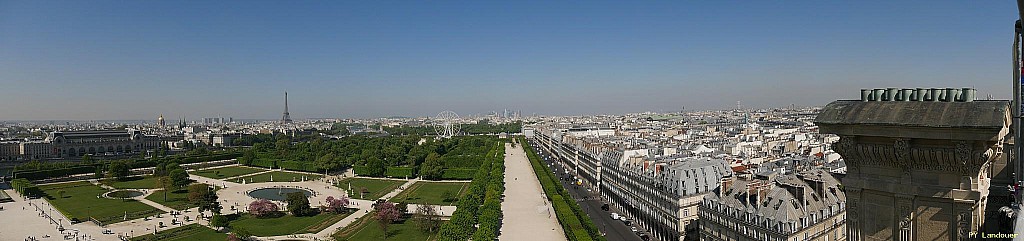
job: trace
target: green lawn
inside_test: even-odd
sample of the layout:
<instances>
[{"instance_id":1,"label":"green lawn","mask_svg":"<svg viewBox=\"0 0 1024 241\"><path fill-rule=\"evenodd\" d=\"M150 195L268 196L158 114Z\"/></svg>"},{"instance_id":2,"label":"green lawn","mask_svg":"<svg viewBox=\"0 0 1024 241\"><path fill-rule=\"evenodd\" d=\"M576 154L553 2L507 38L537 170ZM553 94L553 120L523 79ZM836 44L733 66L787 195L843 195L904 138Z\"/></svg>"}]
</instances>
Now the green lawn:
<instances>
[{"instance_id":1,"label":"green lawn","mask_svg":"<svg viewBox=\"0 0 1024 241\"><path fill-rule=\"evenodd\" d=\"M405 181L359 178L349 178L341 181L337 186L344 190L348 190L350 182L351 183L352 193L351 197L365 200L375 200L397 188L406 182ZM368 192L361 198L360 197L359 191L361 187L366 187Z\"/></svg>"},{"instance_id":2,"label":"green lawn","mask_svg":"<svg viewBox=\"0 0 1024 241\"><path fill-rule=\"evenodd\" d=\"M374 213L371 212L338 232L332 235L337 241L385 240L384 234L384 233L374 218L372 218ZM388 228L388 234L386 240L393 241L425 241L438 239L436 233L426 233L418 229L414 220L408 218L398 223L392 223Z\"/></svg>"},{"instance_id":3,"label":"green lawn","mask_svg":"<svg viewBox=\"0 0 1024 241\"><path fill-rule=\"evenodd\" d=\"M185 240L194 241L217 240L226 240L228 235L216 231L207 227L195 224L188 225L176 228L160 231L155 236L152 234L131 238L132 241L154 241L158 240L162 241Z\"/></svg>"},{"instance_id":4,"label":"green lawn","mask_svg":"<svg viewBox=\"0 0 1024 241\"><path fill-rule=\"evenodd\" d=\"M128 177L125 181L121 181L107 180L103 183L108 185L117 189L154 189L158 179L159 178L151 175L142 176Z\"/></svg>"},{"instance_id":5,"label":"green lawn","mask_svg":"<svg viewBox=\"0 0 1024 241\"><path fill-rule=\"evenodd\" d=\"M89 217L93 217L105 224L109 224L123 221L126 211L128 215L128 220L154 215L163 212L150 206L134 200L118 200L99 197L108 190L84 181L78 182L41 186L38 188L44 192L48 201L68 218L77 219L81 221L88 221ZM64 191L63 196L58 196L60 190Z\"/></svg>"},{"instance_id":6,"label":"green lawn","mask_svg":"<svg viewBox=\"0 0 1024 241\"><path fill-rule=\"evenodd\" d=\"M239 166L234 166L232 167L228 167L195 171L191 172L190 174L216 179L223 179L238 176L267 171L263 169Z\"/></svg>"},{"instance_id":7,"label":"green lawn","mask_svg":"<svg viewBox=\"0 0 1024 241\"><path fill-rule=\"evenodd\" d=\"M421 204L440 205L450 206L457 202L459 198L463 196L468 190L468 182L417 182L390 200L396 202L401 202ZM445 191L449 191L455 195L455 198L446 202L441 196Z\"/></svg>"},{"instance_id":8,"label":"green lawn","mask_svg":"<svg viewBox=\"0 0 1024 241\"><path fill-rule=\"evenodd\" d=\"M167 193L166 200L164 202L164 190L159 190L154 192L145 198L149 200L163 205L177 210L184 210L192 207L188 199L188 191L184 189Z\"/></svg>"},{"instance_id":9,"label":"green lawn","mask_svg":"<svg viewBox=\"0 0 1024 241\"><path fill-rule=\"evenodd\" d=\"M166 201L164 201L164 190L153 191L153 193L145 198L149 200L177 210L184 210L195 206L189 203L188 196L188 192L187 188L183 188L180 190L176 190L168 193L166 197ZM212 186L214 191L215 192L222 188L217 186Z\"/></svg>"},{"instance_id":10,"label":"green lawn","mask_svg":"<svg viewBox=\"0 0 1024 241\"><path fill-rule=\"evenodd\" d=\"M251 176L243 177L246 183L252 183L271 182L271 177L273 178L273 182L290 182L294 181L296 182L301 181L301 177L305 176L307 181L312 180L316 180L323 176L322 175L312 174L304 174L289 172L274 171L274 172L267 173ZM239 178L230 178L226 180L238 183L243 183Z\"/></svg>"},{"instance_id":11,"label":"green lawn","mask_svg":"<svg viewBox=\"0 0 1024 241\"><path fill-rule=\"evenodd\" d=\"M238 216L230 215L229 218L235 218L230 223L231 228L241 228L249 231L252 235L259 236L272 236L318 232L341 220L351 214L347 212L342 214L326 213L322 213L318 215L309 217L298 217L290 215L285 215L280 217L268 218L258 218L245 214Z\"/></svg>"}]
</instances>

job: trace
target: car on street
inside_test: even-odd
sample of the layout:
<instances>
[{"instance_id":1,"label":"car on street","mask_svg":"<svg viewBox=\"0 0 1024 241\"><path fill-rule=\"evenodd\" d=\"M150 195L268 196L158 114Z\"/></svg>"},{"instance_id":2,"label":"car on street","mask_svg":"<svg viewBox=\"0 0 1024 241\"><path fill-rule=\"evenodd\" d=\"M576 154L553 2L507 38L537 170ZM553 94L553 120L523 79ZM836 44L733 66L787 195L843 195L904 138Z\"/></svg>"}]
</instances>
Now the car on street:
<instances>
[{"instance_id":1,"label":"car on street","mask_svg":"<svg viewBox=\"0 0 1024 241\"><path fill-rule=\"evenodd\" d=\"M635 227L631 227L631 231L634 232L638 232L638 229Z\"/></svg>"},{"instance_id":2,"label":"car on street","mask_svg":"<svg viewBox=\"0 0 1024 241\"><path fill-rule=\"evenodd\" d=\"M610 215L612 219L618 219L619 217L620 216L616 213L614 212L613 211Z\"/></svg>"}]
</instances>

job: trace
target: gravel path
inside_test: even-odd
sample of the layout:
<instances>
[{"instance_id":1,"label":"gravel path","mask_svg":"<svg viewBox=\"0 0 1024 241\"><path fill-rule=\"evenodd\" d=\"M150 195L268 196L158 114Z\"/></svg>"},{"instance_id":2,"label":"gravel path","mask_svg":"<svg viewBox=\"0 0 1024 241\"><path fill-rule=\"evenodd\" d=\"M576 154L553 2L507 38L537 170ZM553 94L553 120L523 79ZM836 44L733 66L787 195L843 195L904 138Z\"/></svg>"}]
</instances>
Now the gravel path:
<instances>
[{"instance_id":1,"label":"gravel path","mask_svg":"<svg viewBox=\"0 0 1024 241\"><path fill-rule=\"evenodd\" d=\"M512 148L510 144L506 144L506 154L505 159L506 173L505 178L506 188L504 193L505 199L502 203L502 210L504 217L499 240L566 240L564 233L555 215L531 166L521 145Z\"/></svg>"}]
</instances>

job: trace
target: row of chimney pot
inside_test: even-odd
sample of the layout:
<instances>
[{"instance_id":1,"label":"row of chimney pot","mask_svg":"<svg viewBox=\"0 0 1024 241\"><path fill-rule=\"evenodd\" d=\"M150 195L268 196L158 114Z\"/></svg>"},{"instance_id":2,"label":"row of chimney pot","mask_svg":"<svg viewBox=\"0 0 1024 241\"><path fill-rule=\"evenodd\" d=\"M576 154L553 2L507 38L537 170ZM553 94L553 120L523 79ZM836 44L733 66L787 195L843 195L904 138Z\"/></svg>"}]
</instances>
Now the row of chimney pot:
<instances>
[{"instance_id":1,"label":"row of chimney pot","mask_svg":"<svg viewBox=\"0 0 1024 241\"><path fill-rule=\"evenodd\" d=\"M901 89L897 88L880 88L876 89L861 89L861 101L925 101L948 102L971 102L975 100L976 94L976 89L972 88L963 88L959 89L955 88L918 88L914 89L908 88Z\"/></svg>"}]
</instances>

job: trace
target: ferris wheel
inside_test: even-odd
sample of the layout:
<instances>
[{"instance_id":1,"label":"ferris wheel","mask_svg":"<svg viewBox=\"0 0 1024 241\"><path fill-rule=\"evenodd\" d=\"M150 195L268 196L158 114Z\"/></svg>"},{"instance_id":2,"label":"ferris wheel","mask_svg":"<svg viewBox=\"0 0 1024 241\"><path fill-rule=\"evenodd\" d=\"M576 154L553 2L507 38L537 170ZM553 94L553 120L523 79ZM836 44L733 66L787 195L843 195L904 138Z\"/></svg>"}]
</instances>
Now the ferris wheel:
<instances>
[{"instance_id":1,"label":"ferris wheel","mask_svg":"<svg viewBox=\"0 0 1024 241\"><path fill-rule=\"evenodd\" d=\"M458 122L459 116L455 112L451 111L442 111L434 118L433 123L436 134L440 137L448 138L457 135L459 132L461 127Z\"/></svg>"}]
</instances>

